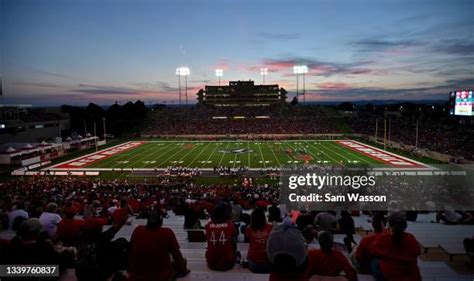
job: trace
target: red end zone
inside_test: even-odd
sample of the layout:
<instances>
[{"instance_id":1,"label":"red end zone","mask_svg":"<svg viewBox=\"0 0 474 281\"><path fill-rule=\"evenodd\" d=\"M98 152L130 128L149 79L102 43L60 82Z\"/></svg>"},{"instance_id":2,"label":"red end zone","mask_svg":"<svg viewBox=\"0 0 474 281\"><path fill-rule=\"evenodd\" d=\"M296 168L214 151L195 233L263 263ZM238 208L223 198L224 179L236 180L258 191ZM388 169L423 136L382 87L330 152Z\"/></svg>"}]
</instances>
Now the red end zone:
<instances>
[{"instance_id":1,"label":"red end zone","mask_svg":"<svg viewBox=\"0 0 474 281\"><path fill-rule=\"evenodd\" d=\"M341 140L339 141L335 141L339 144L352 150L370 157L390 166L396 168L424 168L429 167L422 163L400 156L377 148L355 141L351 140Z\"/></svg>"},{"instance_id":2,"label":"red end zone","mask_svg":"<svg viewBox=\"0 0 474 281\"><path fill-rule=\"evenodd\" d=\"M122 144L105 149L97 152L80 157L69 161L58 164L50 168L71 169L82 168L91 164L111 157L112 156L137 147L145 143L146 142L129 142Z\"/></svg>"}]
</instances>

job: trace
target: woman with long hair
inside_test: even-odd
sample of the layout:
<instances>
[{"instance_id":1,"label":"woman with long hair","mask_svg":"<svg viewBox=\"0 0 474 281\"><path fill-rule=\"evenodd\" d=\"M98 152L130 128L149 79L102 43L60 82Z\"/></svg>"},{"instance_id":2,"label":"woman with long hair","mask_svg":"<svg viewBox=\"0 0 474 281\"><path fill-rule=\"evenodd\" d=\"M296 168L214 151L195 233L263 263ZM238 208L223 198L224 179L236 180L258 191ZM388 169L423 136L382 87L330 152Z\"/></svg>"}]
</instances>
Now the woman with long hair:
<instances>
[{"instance_id":1,"label":"woman with long hair","mask_svg":"<svg viewBox=\"0 0 474 281\"><path fill-rule=\"evenodd\" d=\"M417 260L422 252L416 239L412 234L405 232L407 225L407 221L405 215L400 212L393 212L388 215L388 222L390 229L389 233L384 233L379 235L374 242L373 247L373 255L378 258L378 265L372 266L372 272L376 280L395 281L421 281L420 271L417 265Z\"/></svg>"},{"instance_id":2,"label":"woman with long hair","mask_svg":"<svg viewBox=\"0 0 474 281\"><path fill-rule=\"evenodd\" d=\"M267 223L264 210L259 207L252 212L251 217L251 221L250 226L251 227L247 228L246 235L249 241L249 248L247 258L249 268L252 272L257 273L270 273L270 268L266 251L266 246L268 238L272 229L272 225Z\"/></svg>"}]
</instances>

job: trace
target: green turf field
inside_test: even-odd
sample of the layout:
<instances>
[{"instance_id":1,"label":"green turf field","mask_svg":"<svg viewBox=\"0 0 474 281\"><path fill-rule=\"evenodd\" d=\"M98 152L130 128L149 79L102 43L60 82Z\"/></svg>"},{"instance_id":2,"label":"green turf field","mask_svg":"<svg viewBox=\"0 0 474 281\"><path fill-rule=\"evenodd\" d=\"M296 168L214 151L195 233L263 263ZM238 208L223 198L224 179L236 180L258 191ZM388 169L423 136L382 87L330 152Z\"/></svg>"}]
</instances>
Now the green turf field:
<instances>
[{"instance_id":1,"label":"green turf field","mask_svg":"<svg viewBox=\"0 0 474 281\"><path fill-rule=\"evenodd\" d=\"M87 168L164 168L170 166L180 166L202 168L212 168L217 166L261 168L279 167L286 164L318 163L327 165L338 164L361 166L384 166L384 164L374 159L346 148L333 141L297 140L293 141L150 141L130 150L124 151L109 158L86 165Z\"/></svg>"}]
</instances>

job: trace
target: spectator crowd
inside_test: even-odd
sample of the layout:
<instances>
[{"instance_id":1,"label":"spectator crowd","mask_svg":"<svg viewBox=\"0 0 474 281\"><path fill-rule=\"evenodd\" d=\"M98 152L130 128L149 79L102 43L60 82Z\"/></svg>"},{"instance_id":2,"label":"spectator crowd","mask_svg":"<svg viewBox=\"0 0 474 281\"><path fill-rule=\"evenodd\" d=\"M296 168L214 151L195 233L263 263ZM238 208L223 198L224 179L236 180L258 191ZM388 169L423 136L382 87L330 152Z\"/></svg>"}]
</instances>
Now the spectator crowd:
<instances>
[{"instance_id":1,"label":"spectator crowd","mask_svg":"<svg viewBox=\"0 0 474 281\"><path fill-rule=\"evenodd\" d=\"M351 281L357 280L357 273L372 274L376 280L421 280L417 262L421 250L414 236L406 232L408 219L413 221L413 214L396 211L370 213L374 234L363 237L358 246L353 236L356 232L351 212L288 210L278 202L279 192L277 186L252 184L242 185L196 185L184 182L157 181L138 184L115 180L111 181L71 178L40 177L3 182L0 186L0 216L3 229L12 229L17 234L11 239L0 240L0 264L59 264L61 273L67 268L74 268L77 280L105 280L112 277L116 280L168 280L187 275L190 271L175 234L172 229L162 226L169 212L184 216L184 229L204 231L203 241L207 242L205 257L209 270L226 271L240 264L255 273L268 273L270 280L307 280L314 276L341 276ZM129 242L124 238L113 239L115 235L124 225L129 224L132 217L146 219L146 224L137 226L134 230ZM456 215L445 211L437 216L439 223L453 224L448 219ZM238 250L237 242L249 242L248 251L244 257ZM344 245L335 245L335 234L344 234ZM465 243L467 251L472 253L472 240L467 239ZM202 219L209 219L205 225L201 225ZM352 253L347 257L342 250Z\"/></svg>"}]
</instances>

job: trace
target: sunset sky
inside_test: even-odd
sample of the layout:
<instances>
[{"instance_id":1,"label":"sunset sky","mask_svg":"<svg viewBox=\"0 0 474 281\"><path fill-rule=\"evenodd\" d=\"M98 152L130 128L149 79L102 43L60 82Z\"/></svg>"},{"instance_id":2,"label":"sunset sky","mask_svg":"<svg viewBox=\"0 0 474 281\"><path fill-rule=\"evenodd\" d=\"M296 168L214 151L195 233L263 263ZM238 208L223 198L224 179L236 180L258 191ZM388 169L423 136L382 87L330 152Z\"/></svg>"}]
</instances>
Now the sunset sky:
<instances>
[{"instance_id":1,"label":"sunset sky","mask_svg":"<svg viewBox=\"0 0 474 281\"><path fill-rule=\"evenodd\" d=\"M291 1L171 0L167 1L121 0L0 0L0 71L3 81L3 94L0 103L27 103L37 105L58 105L62 104L83 105L89 103L108 104L140 99L148 103L177 101L178 81L174 70L179 66L187 66L192 70L188 80L190 100L195 101L195 93L206 84L218 84L213 69L224 68L223 84L230 80L253 80L261 84L260 67L266 67L270 70L265 82L277 83L293 94L296 89L296 81L292 71L293 64L306 64L310 68L306 78L307 100L324 101L387 99L415 100L432 99L447 99L447 93L454 89L474 88L474 1L419 0L329 1Z\"/></svg>"}]
</instances>

